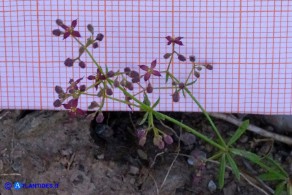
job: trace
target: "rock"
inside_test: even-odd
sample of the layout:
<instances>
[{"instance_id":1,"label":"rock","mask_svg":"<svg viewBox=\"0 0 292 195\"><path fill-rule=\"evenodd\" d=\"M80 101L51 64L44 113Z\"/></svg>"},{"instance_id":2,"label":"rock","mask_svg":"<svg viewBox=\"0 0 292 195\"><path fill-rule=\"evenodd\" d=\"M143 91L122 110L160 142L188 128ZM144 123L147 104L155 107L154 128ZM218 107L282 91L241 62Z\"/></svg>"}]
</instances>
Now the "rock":
<instances>
[{"instance_id":1,"label":"rock","mask_svg":"<svg viewBox=\"0 0 292 195\"><path fill-rule=\"evenodd\" d=\"M217 188L216 184L215 183L213 180L210 180L208 184L208 188L211 193L215 192Z\"/></svg>"},{"instance_id":2,"label":"rock","mask_svg":"<svg viewBox=\"0 0 292 195\"><path fill-rule=\"evenodd\" d=\"M188 146L189 145L195 144L196 142L196 136L190 133L186 132L181 135L180 139L184 144Z\"/></svg>"},{"instance_id":3,"label":"rock","mask_svg":"<svg viewBox=\"0 0 292 195\"><path fill-rule=\"evenodd\" d=\"M226 186L223 190L224 195L234 195L236 191L236 187L237 187L235 183L236 182L232 182Z\"/></svg>"},{"instance_id":4,"label":"rock","mask_svg":"<svg viewBox=\"0 0 292 195\"><path fill-rule=\"evenodd\" d=\"M200 165L206 160L206 156L207 156L205 152L204 152L200 150L197 149L193 150L190 154L190 156L187 161L189 165L195 166L199 166Z\"/></svg>"},{"instance_id":5,"label":"rock","mask_svg":"<svg viewBox=\"0 0 292 195\"><path fill-rule=\"evenodd\" d=\"M268 124L273 126L274 127L276 131L281 132L292 132L292 122L291 124L292 116L290 115L273 115L271 116L267 115L263 115L262 117L264 121Z\"/></svg>"},{"instance_id":6,"label":"rock","mask_svg":"<svg viewBox=\"0 0 292 195\"><path fill-rule=\"evenodd\" d=\"M138 167L134 166L130 166L129 169L129 174L135 175L139 174L140 170Z\"/></svg>"},{"instance_id":7,"label":"rock","mask_svg":"<svg viewBox=\"0 0 292 195\"><path fill-rule=\"evenodd\" d=\"M141 149L137 149L137 153L141 159L146 160L148 159L148 157L146 153L142 150Z\"/></svg>"}]
</instances>

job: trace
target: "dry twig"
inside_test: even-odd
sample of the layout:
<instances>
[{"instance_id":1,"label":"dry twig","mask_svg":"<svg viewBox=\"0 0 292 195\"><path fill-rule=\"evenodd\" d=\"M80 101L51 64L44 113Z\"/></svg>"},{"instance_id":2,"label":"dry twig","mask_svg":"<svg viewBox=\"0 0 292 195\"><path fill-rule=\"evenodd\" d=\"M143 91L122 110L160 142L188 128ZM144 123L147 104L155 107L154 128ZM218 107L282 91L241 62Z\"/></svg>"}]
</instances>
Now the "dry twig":
<instances>
[{"instance_id":1,"label":"dry twig","mask_svg":"<svg viewBox=\"0 0 292 195\"><path fill-rule=\"evenodd\" d=\"M256 133L265 137L268 137L273 139L277 141L279 141L285 143L289 145L292 145L292 138L286 137L288 136L281 135L274 133L268 131L251 124L250 124L247 129L252 132ZM216 118L218 118L229 122L235 125L240 126L242 122L242 121L239 120L229 115L221 113L208 113L212 116Z\"/></svg>"}]
</instances>

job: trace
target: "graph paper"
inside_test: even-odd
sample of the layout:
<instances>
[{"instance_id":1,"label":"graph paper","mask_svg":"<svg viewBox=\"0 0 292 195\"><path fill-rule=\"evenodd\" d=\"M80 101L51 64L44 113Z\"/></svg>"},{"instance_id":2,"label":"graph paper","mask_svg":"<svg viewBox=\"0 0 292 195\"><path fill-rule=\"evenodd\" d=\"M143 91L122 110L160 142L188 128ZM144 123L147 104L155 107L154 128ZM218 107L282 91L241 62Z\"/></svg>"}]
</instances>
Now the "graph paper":
<instances>
[{"instance_id":1,"label":"graph paper","mask_svg":"<svg viewBox=\"0 0 292 195\"><path fill-rule=\"evenodd\" d=\"M282 0L274 1L270 0L252 1L212 1L142 0L138 1L130 0L111 1L99 0L66 1L1 0L0 8L0 109L43 109L54 110L53 101L58 98L54 90L55 85L59 85L66 89L70 78L76 79L90 75L96 72L96 68L87 55L82 58L87 64L87 69L80 69L77 64L70 68L64 66L64 60L68 57L72 58L78 56L78 45L72 38L64 39L52 35L52 30L58 28L55 19L62 19L68 26L74 18L79 20L76 28L81 35L80 41L85 42L90 33L86 29L87 24L92 24L95 28L95 32L106 35L98 49L90 50L101 66L107 65L113 71L121 70L126 66L143 73L137 65L148 65L157 58L157 70L166 70L168 61L162 58L164 54L171 51L171 47L167 46L166 36L181 36L184 46L176 47L178 51L186 56L195 55L198 62L203 63L211 63L215 69L211 71L203 71L199 80L190 89L194 95L209 112L223 112L265 114L292 114L292 10L292 2ZM161 111L186 111L195 112L200 111L190 98L181 96L179 103L173 103L171 96L173 89L164 90L156 90L148 96L153 103L160 96L160 103L157 109ZM191 63L179 62L176 58L170 70L183 82L186 78L188 73L191 69ZM109 100L105 104L104 110L129 110L128 106ZM86 110L93 97L81 96L79 100L79 107ZM165 87L165 77L157 78L152 77L150 81L154 87ZM114 97L123 98L123 94L114 89ZM81 82L87 85L92 84L85 79ZM142 99L143 94L137 97Z\"/></svg>"}]
</instances>

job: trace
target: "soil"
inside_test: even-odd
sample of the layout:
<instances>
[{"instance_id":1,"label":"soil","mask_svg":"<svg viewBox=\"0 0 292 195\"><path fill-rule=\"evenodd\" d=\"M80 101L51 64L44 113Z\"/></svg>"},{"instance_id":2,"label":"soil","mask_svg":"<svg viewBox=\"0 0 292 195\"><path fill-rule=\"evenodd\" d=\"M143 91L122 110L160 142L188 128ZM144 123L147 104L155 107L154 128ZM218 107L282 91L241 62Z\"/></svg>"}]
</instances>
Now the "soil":
<instances>
[{"instance_id":1,"label":"soil","mask_svg":"<svg viewBox=\"0 0 292 195\"><path fill-rule=\"evenodd\" d=\"M75 119L69 118L66 112L42 111L23 111L1 110L0 115L0 194L27 194L31 195L36 194L62 195L77 194L87 195L103 194L108 195L115 194L141 194L145 195L160 194L164 195L173 194L179 195L198 194L222 194L226 195L239 194L263 194L243 180L237 181L229 171L225 177L226 183L223 189L219 190L217 185L218 165L209 163L201 166L198 159L192 166L189 154L198 154L209 157L214 153L214 149L199 139L170 124L166 124L180 136L180 142L169 128L157 122L156 124L158 128L173 135L174 143L161 150L152 144L151 134L149 135L146 143L143 147L139 146L135 132L144 113L114 112L105 112L105 119L103 124L95 124L92 114L82 119ZM240 139L238 147L262 153L269 151L274 155L275 159L279 160L285 169L291 172L292 153L290 148L284 144L274 143L272 148L269 141L265 141L258 144L253 140L262 138L252 133L248 132ZM197 113L168 113L177 119L197 129L210 137L216 137L204 117ZM58 188L30 188L17 190L13 189L9 190L4 189L5 182L20 182L28 185L32 183L58 184ZM225 137L230 137L237 127L223 121L215 120L216 125ZM257 125L267 127L265 123L257 117L251 116L252 122Z\"/></svg>"}]
</instances>

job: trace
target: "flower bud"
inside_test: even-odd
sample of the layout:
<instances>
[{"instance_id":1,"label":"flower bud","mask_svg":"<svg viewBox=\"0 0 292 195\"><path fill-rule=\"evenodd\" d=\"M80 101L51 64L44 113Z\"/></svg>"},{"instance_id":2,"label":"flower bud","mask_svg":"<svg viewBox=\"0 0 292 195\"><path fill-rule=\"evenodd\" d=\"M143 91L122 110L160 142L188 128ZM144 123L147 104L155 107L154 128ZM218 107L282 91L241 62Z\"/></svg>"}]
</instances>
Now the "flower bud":
<instances>
[{"instance_id":1,"label":"flower bud","mask_svg":"<svg viewBox=\"0 0 292 195\"><path fill-rule=\"evenodd\" d=\"M192 56L189 56L189 60L192 62L195 62L196 59L194 55L190 55Z\"/></svg>"},{"instance_id":2,"label":"flower bud","mask_svg":"<svg viewBox=\"0 0 292 195\"><path fill-rule=\"evenodd\" d=\"M146 88L146 92L148 93L152 93L153 92L153 88L150 82L149 84L148 82L148 86Z\"/></svg>"},{"instance_id":3,"label":"flower bud","mask_svg":"<svg viewBox=\"0 0 292 195\"><path fill-rule=\"evenodd\" d=\"M194 75L196 78L200 78L200 72L194 71Z\"/></svg>"},{"instance_id":4,"label":"flower bud","mask_svg":"<svg viewBox=\"0 0 292 195\"><path fill-rule=\"evenodd\" d=\"M58 26L62 26L63 25L63 21L61 19L57 19L56 22L56 23Z\"/></svg>"},{"instance_id":5,"label":"flower bud","mask_svg":"<svg viewBox=\"0 0 292 195\"><path fill-rule=\"evenodd\" d=\"M55 86L55 90L57 94L61 94L65 92L63 90L62 87L59 86Z\"/></svg>"},{"instance_id":6,"label":"flower bud","mask_svg":"<svg viewBox=\"0 0 292 195\"><path fill-rule=\"evenodd\" d=\"M101 41L103 40L104 36L104 35L100 33L96 36L96 40Z\"/></svg>"},{"instance_id":7,"label":"flower bud","mask_svg":"<svg viewBox=\"0 0 292 195\"><path fill-rule=\"evenodd\" d=\"M81 85L79 88L80 91L83 92L86 90L86 86L85 85Z\"/></svg>"},{"instance_id":8,"label":"flower bud","mask_svg":"<svg viewBox=\"0 0 292 195\"><path fill-rule=\"evenodd\" d=\"M127 82L126 84L126 88L127 88L132 91L133 89L133 83L131 82Z\"/></svg>"},{"instance_id":9,"label":"flower bud","mask_svg":"<svg viewBox=\"0 0 292 195\"><path fill-rule=\"evenodd\" d=\"M184 89L185 85L185 84L181 82L180 84L179 82L179 87L180 89Z\"/></svg>"},{"instance_id":10,"label":"flower bud","mask_svg":"<svg viewBox=\"0 0 292 195\"><path fill-rule=\"evenodd\" d=\"M79 62L79 67L81 68L85 68L86 66L86 64L82 61Z\"/></svg>"},{"instance_id":11,"label":"flower bud","mask_svg":"<svg viewBox=\"0 0 292 195\"><path fill-rule=\"evenodd\" d=\"M117 77L114 81L114 87L117 87L115 88L119 87L120 84Z\"/></svg>"},{"instance_id":12,"label":"flower bud","mask_svg":"<svg viewBox=\"0 0 292 195\"><path fill-rule=\"evenodd\" d=\"M58 36L60 36L62 33L62 31L58 29L56 29L52 31L53 35Z\"/></svg>"},{"instance_id":13,"label":"flower bud","mask_svg":"<svg viewBox=\"0 0 292 195\"><path fill-rule=\"evenodd\" d=\"M98 46L99 46L97 42L94 42L96 43L92 43L94 44L92 45L94 49L98 48Z\"/></svg>"},{"instance_id":14,"label":"flower bud","mask_svg":"<svg viewBox=\"0 0 292 195\"><path fill-rule=\"evenodd\" d=\"M169 145L173 143L173 140L171 136L166 134L164 134L163 138L165 143Z\"/></svg>"},{"instance_id":15,"label":"flower bud","mask_svg":"<svg viewBox=\"0 0 292 195\"><path fill-rule=\"evenodd\" d=\"M70 67L72 67L74 62L74 60L70 58L67 58L64 62L65 66Z\"/></svg>"},{"instance_id":16,"label":"flower bud","mask_svg":"<svg viewBox=\"0 0 292 195\"><path fill-rule=\"evenodd\" d=\"M164 147L164 143L161 136L159 135L158 135L154 137L153 140L153 144L159 148L159 149L163 149Z\"/></svg>"},{"instance_id":17,"label":"flower bud","mask_svg":"<svg viewBox=\"0 0 292 195\"><path fill-rule=\"evenodd\" d=\"M138 76L133 78L132 79L132 83L136 83L140 82L140 77Z\"/></svg>"},{"instance_id":18,"label":"flower bud","mask_svg":"<svg viewBox=\"0 0 292 195\"><path fill-rule=\"evenodd\" d=\"M55 100L53 104L55 108L56 107L60 107L62 104L62 103L60 99L56 99L58 100Z\"/></svg>"},{"instance_id":19,"label":"flower bud","mask_svg":"<svg viewBox=\"0 0 292 195\"><path fill-rule=\"evenodd\" d=\"M82 45L79 49L79 56L81 56L84 52L85 50L83 46Z\"/></svg>"},{"instance_id":20,"label":"flower bud","mask_svg":"<svg viewBox=\"0 0 292 195\"><path fill-rule=\"evenodd\" d=\"M106 90L106 94L109 96L113 95L113 92L111 88L107 88Z\"/></svg>"},{"instance_id":21,"label":"flower bud","mask_svg":"<svg viewBox=\"0 0 292 195\"><path fill-rule=\"evenodd\" d=\"M213 70L213 66L211 64L207 64L206 67L206 69L211 70Z\"/></svg>"},{"instance_id":22,"label":"flower bud","mask_svg":"<svg viewBox=\"0 0 292 195\"><path fill-rule=\"evenodd\" d=\"M98 123L102 123L104 119L104 116L102 112L99 112L96 118L96 122Z\"/></svg>"},{"instance_id":23,"label":"flower bud","mask_svg":"<svg viewBox=\"0 0 292 195\"><path fill-rule=\"evenodd\" d=\"M90 75L86 78L89 80L95 80L97 78L93 75Z\"/></svg>"},{"instance_id":24,"label":"flower bud","mask_svg":"<svg viewBox=\"0 0 292 195\"><path fill-rule=\"evenodd\" d=\"M107 77L113 77L115 73L113 72L115 71L110 71L107 73Z\"/></svg>"},{"instance_id":25,"label":"flower bud","mask_svg":"<svg viewBox=\"0 0 292 195\"><path fill-rule=\"evenodd\" d=\"M129 76L129 77L134 78L135 77L139 77L139 73L136 71L130 71Z\"/></svg>"},{"instance_id":26,"label":"flower bud","mask_svg":"<svg viewBox=\"0 0 292 195\"><path fill-rule=\"evenodd\" d=\"M88 24L87 27L88 31L92 33L90 34L94 34L94 27L90 24Z\"/></svg>"},{"instance_id":27,"label":"flower bud","mask_svg":"<svg viewBox=\"0 0 292 195\"><path fill-rule=\"evenodd\" d=\"M184 61L182 62L186 61L186 60L185 56L184 56L180 54L178 56L179 61Z\"/></svg>"},{"instance_id":28,"label":"flower bud","mask_svg":"<svg viewBox=\"0 0 292 195\"><path fill-rule=\"evenodd\" d=\"M163 57L165 58L163 59L168 59L172 54L171 53L167 53L166 54L165 53Z\"/></svg>"},{"instance_id":29,"label":"flower bud","mask_svg":"<svg viewBox=\"0 0 292 195\"><path fill-rule=\"evenodd\" d=\"M172 96L173 102L179 102L180 96L179 97L179 92L177 91L175 91Z\"/></svg>"},{"instance_id":30,"label":"flower bud","mask_svg":"<svg viewBox=\"0 0 292 195\"><path fill-rule=\"evenodd\" d=\"M128 67L124 68L124 71L126 75L129 75L131 71L132 70Z\"/></svg>"},{"instance_id":31,"label":"flower bud","mask_svg":"<svg viewBox=\"0 0 292 195\"><path fill-rule=\"evenodd\" d=\"M90 105L89 104L88 109L95 109L93 108L99 107L99 105L96 101L92 101Z\"/></svg>"}]
</instances>

